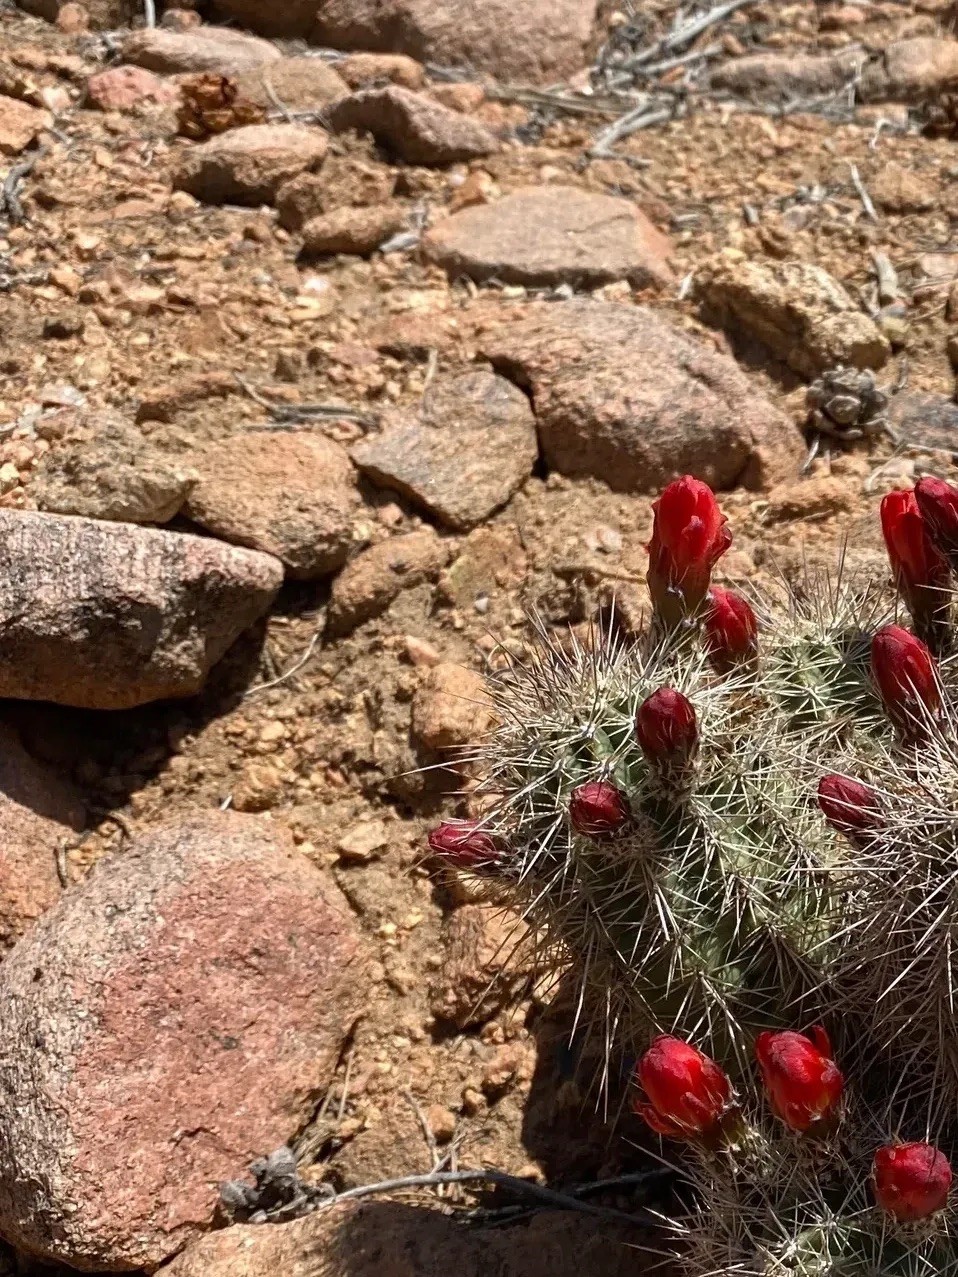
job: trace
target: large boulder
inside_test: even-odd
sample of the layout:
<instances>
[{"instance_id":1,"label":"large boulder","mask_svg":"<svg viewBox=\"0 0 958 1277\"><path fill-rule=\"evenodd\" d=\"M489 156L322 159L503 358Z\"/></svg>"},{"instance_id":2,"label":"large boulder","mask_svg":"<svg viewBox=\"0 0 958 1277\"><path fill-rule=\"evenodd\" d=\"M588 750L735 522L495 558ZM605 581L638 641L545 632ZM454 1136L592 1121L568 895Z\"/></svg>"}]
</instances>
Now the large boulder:
<instances>
[{"instance_id":1,"label":"large boulder","mask_svg":"<svg viewBox=\"0 0 958 1277\"><path fill-rule=\"evenodd\" d=\"M791 422L751 385L734 360L676 328L657 313L643 307L596 302L584 297L558 305L534 305L512 322L501 324L480 340L481 350L498 370L532 392L543 456L549 467L569 476L592 476L623 492L654 492L679 475L690 472L720 489L742 484L756 489L793 474L804 453L802 438Z\"/></svg>"},{"instance_id":2,"label":"large boulder","mask_svg":"<svg viewBox=\"0 0 958 1277\"><path fill-rule=\"evenodd\" d=\"M530 475L538 455L535 420L525 394L506 380L486 370L478 370L434 381L417 412L398 414L380 435L368 439L353 449L353 459L372 482L399 491L454 530L469 530L505 503Z\"/></svg>"},{"instance_id":3,"label":"large boulder","mask_svg":"<svg viewBox=\"0 0 958 1277\"><path fill-rule=\"evenodd\" d=\"M544 83L566 79L589 61L599 0L481 0L336 0L287 0L281 5L264 0L212 0L216 13L265 34L309 37L314 43L341 49L406 54L424 63L464 66L503 80Z\"/></svg>"},{"instance_id":4,"label":"large boulder","mask_svg":"<svg viewBox=\"0 0 958 1277\"><path fill-rule=\"evenodd\" d=\"M242 1174L250 1160L290 1139L328 1084L344 1037L361 1002L360 950L350 913L323 873L296 851L289 836L258 819L215 812L157 830L103 861L40 920L0 966L0 1165L0 1234L29 1254L88 1271L152 1270L209 1227L217 1207L219 1183Z\"/></svg>"},{"instance_id":5,"label":"large boulder","mask_svg":"<svg viewBox=\"0 0 958 1277\"><path fill-rule=\"evenodd\" d=\"M52 701L86 708L121 709L160 699L193 695L201 688L210 669L240 634L266 612L282 581L282 564L269 556L199 537L88 519L0 510L0 697Z\"/></svg>"},{"instance_id":6,"label":"large boulder","mask_svg":"<svg viewBox=\"0 0 958 1277\"><path fill-rule=\"evenodd\" d=\"M439 222L425 236L422 249L427 257L443 266L451 277L466 276L478 281L495 278L501 282L539 287L567 283L582 287L595 286L625 278L638 287L667 285L674 279L668 262L672 247L668 237L656 228L639 208L627 200L571 186L524 187L495 202L468 207Z\"/></svg>"}]
</instances>

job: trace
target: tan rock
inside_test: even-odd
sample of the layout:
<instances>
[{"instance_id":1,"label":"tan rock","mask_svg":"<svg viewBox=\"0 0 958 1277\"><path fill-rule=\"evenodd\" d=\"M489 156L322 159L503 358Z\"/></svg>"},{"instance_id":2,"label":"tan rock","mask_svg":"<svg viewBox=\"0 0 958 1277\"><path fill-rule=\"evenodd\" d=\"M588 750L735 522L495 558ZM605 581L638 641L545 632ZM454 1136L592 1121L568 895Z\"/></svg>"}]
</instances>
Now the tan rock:
<instances>
[{"instance_id":1,"label":"tan rock","mask_svg":"<svg viewBox=\"0 0 958 1277\"><path fill-rule=\"evenodd\" d=\"M395 86L360 91L334 104L329 113L330 126L337 132L352 130L368 132L408 163L427 166L442 166L491 154L499 149L498 139L483 125L443 106L426 96Z\"/></svg>"},{"instance_id":2,"label":"tan rock","mask_svg":"<svg viewBox=\"0 0 958 1277\"><path fill-rule=\"evenodd\" d=\"M0 95L0 155L15 155L25 150L44 129L50 126L52 120L49 112L30 105L16 98Z\"/></svg>"},{"instance_id":3,"label":"tan rock","mask_svg":"<svg viewBox=\"0 0 958 1277\"><path fill-rule=\"evenodd\" d=\"M868 56L864 51L852 49L824 55L785 53L759 53L732 59L717 68L711 76L711 88L762 101L787 101L839 92L845 86L853 84Z\"/></svg>"},{"instance_id":4,"label":"tan rock","mask_svg":"<svg viewBox=\"0 0 958 1277\"><path fill-rule=\"evenodd\" d=\"M903 101L919 101L934 97L958 86L958 40L932 36L917 36L889 44L878 59L865 68L858 89L859 97L865 101L898 100Z\"/></svg>"},{"instance_id":5,"label":"tan rock","mask_svg":"<svg viewBox=\"0 0 958 1277\"><path fill-rule=\"evenodd\" d=\"M256 205L270 202L282 185L304 171L318 166L326 154L328 139L322 129L291 124L261 124L234 129L196 145L186 152L175 169L173 180L176 187L207 203L235 203Z\"/></svg>"},{"instance_id":6,"label":"tan rock","mask_svg":"<svg viewBox=\"0 0 958 1277\"><path fill-rule=\"evenodd\" d=\"M802 375L814 375L838 364L879 369L891 355L890 345L873 320L859 310L843 287L819 266L799 261L776 262L742 259L740 254L723 254L699 273L695 285L709 316L758 341Z\"/></svg>"},{"instance_id":7,"label":"tan rock","mask_svg":"<svg viewBox=\"0 0 958 1277\"><path fill-rule=\"evenodd\" d=\"M420 63L403 54L375 53L353 53L346 56L336 63L336 70L353 90L389 82L411 90L420 90L425 82L425 72Z\"/></svg>"},{"instance_id":8,"label":"tan rock","mask_svg":"<svg viewBox=\"0 0 958 1277\"><path fill-rule=\"evenodd\" d=\"M638 207L626 200L573 187L553 185L521 188L493 203L466 208L435 224L423 239L423 251L428 258L443 266L451 277L466 275L476 280L497 279L505 283L544 287L568 283L578 286L596 286L623 278L640 287L668 285L674 278L668 261L673 248L667 236L658 230Z\"/></svg>"},{"instance_id":9,"label":"tan rock","mask_svg":"<svg viewBox=\"0 0 958 1277\"><path fill-rule=\"evenodd\" d=\"M290 837L268 823L213 811L155 830L97 865L92 874L45 915L0 967L0 1086L6 1098L0 1118L0 1153L22 1172L0 1183L0 1231L18 1247L59 1264L91 1270L153 1269L207 1229L218 1207L218 1187L266 1149L275 1149L294 1134L331 1078L343 1038L362 1002L359 941L347 906L327 878L293 847Z\"/></svg>"},{"instance_id":10,"label":"tan rock","mask_svg":"<svg viewBox=\"0 0 958 1277\"><path fill-rule=\"evenodd\" d=\"M927 211L935 207L937 200L937 192L935 184L918 173L889 161L868 184L869 193L879 207L889 212L902 214Z\"/></svg>"},{"instance_id":11,"label":"tan rock","mask_svg":"<svg viewBox=\"0 0 958 1277\"><path fill-rule=\"evenodd\" d=\"M415 695L412 710L412 732L415 740L431 750L459 750L477 745L488 731L493 720L491 707L484 679L479 673L457 664L444 662L427 671Z\"/></svg>"},{"instance_id":12,"label":"tan rock","mask_svg":"<svg viewBox=\"0 0 958 1277\"><path fill-rule=\"evenodd\" d=\"M340 208L377 206L390 201L396 185L396 173L387 166L355 155L329 155L319 173L303 173L278 189L275 202L280 226L297 232L309 221Z\"/></svg>"},{"instance_id":13,"label":"tan rock","mask_svg":"<svg viewBox=\"0 0 958 1277\"><path fill-rule=\"evenodd\" d=\"M719 489L741 484L758 488L794 474L805 452L801 434L750 382L733 359L670 325L661 314L644 308L585 299L527 308L519 320L499 325L479 339L480 349L500 372L530 391L535 404L540 445L548 467L566 475L598 477L619 492L655 492L678 475L690 472Z\"/></svg>"},{"instance_id":14,"label":"tan rock","mask_svg":"<svg viewBox=\"0 0 958 1277\"><path fill-rule=\"evenodd\" d=\"M280 560L291 578L311 579L329 574L343 565L355 544L354 530L360 506L352 464L344 448L319 434L260 432L233 436L194 458L200 479L187 498L185 513L198 525L226 541L266 552Z\"/></svg>"},{"instance_id":15,"label":"tan rock","mask_svg":"<svg viewBox=\"0 0 958 1277\"><path fill-rule=\"evenodd\" d=\"M383 613L403 590L435 578L449 560L452 547L431 531L426 529L389 539L363 551L350 561L334 582L328 615L328 628L331 635L347 633L358 625Z\"/></svg>"},{"instance_id":16,"label":"tan rock","mask_svg":"<svg viewBox=\"0 0 958 1277\"><path fill-rule=\"evenodd\" d=\"M132 33L123 44L121 54L123 61L163 74L211 71L235 76L268 62L280 60L281 55L278 49L266 41L230 28L201 26L187 31L168 30L163 28L144 29Z\"/></svg>"},{"instance_id":17,"label":"tan rock","mask_svg":"<svg viewBox=\"0 0 958 1277\"><path fill-rule=\"evenodd\" d=\"M455 376L436 378L417 413L396 414L379 436L371 436L353 449L353 459L372 482L398 491L454 529L467 531L504 505L529 476L538 457L535 420L526 396L510 382L483 369Z\"/></svg>"},{"instance_id":18,"label":"tan rock","mask_svg":"<svg viewBox=\"0 0 958 1277\"><path fill-rule=\"evenodd\" d=\"M236 638L266 611L282 583L282 567L275 559L203 538L81 518L0 510L0 697L48 701L94 709L124 709L154 700L194 695L202 686L210 669Z\"/></svg>"},{"instance_id":19,"label":"tan rock","mask_svg":"<svg viewBox=\"0 0 958 1277\"><path fill-rule=\"evenodd\" d=\"M275 110L277 101L290 111L319 111L349 93L349 87L337 70L322 59L313 57L284 57L260 65L244 72L236 77L237 90L244 97L269 110Z\"/></svg>"},{"instance_id":20,"label":"tan rock","mask_svg":"<svg viewBox=\"0 0 958 1277\"><path fill-rule=\"evenodd\" d=\"M409 214L405 206L394 201L375 206L362 208L351 207L338 208L309 220L303 228L303 252L307 257L337 254L369 255L388 239L406 226Z\"/></svg>"},{"instance_id":21,"label":"tan rock","mask_svg":"<svg viewBox=\"0 0 958 1277\"><path fill-rule=\"evenodd\" d=\"M499 907L482 904L465 904L448 916L443 929L443 965L432 984L430 995L430 1007L436 1017L461 1029L481 1024L495 1017L514 998L530 971L531 952L523 950L522 945L528 937L527 929L520 919Z\"/></svg>"}]
</instances>

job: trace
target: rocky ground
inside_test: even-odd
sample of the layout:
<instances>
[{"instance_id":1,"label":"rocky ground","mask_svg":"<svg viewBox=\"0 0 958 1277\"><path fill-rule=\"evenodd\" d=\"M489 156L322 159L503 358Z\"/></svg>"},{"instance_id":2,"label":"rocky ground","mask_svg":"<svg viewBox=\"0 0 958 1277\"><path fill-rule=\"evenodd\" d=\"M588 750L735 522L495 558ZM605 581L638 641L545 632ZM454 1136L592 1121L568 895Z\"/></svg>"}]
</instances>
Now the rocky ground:
<instances>
[{"instance_id":1,"label":"rocky ground","mask_svg":"<svg viewBox=\"0 0 958 1277\"><path fill-rule=\"evenodd\" d=\"M0 1237L0 1271L403 1277L442 1271L603 1275L635 1270L644 1230L616 1215L642 1200L625 1177L646 1165L630 1121L607 1122L570 1047L566 991L523 958L521 927L423 857L424 834L440 813L467 813L470 772L455 756L488 726L481 671L531 638L530 613L548 627L585 627L614 596L628 624L643 608L644 550L656 488L687 470L721 488L736 538L723 572L755 582L834 555L847 534L853 561L882 573L876 497L924 472L948 474L958 445L958 150L958 15L946 0L709 4L464 0L214 0L203 10L125 1L0 0L0 732L0 945ZM326 1194L429 1171L483 1168L563 1189L612 1176L596 1216L569 1213L468 1184L378 1196L303 1215ZM230 1228L217 1186L245 1176ZM287 1143L299 1158L260 1166L257 1188L246 1167ZM478 1205L493 1215L469 1229L457 1217Z\"/></svg>"}]
</instances>

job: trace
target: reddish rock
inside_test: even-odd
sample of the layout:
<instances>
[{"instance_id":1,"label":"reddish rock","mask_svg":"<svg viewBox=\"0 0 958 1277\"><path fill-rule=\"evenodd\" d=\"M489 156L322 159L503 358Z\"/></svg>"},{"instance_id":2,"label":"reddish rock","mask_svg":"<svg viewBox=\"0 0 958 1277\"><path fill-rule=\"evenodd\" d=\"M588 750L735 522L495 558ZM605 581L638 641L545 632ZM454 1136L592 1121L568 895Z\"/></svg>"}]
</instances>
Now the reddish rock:
<instances>
[{"instance_id":1,"label":"reddish rock","mask_svg":"<svg viewBox=\"0 0 958 1277\"><path fill-rule=\"evenodd\" d=\"M0 1233L19 1248L57 1263L93 1270L153 1269L207 1229L218 1206L218 1183L242 1173L250 1159L289 1140L327 1084L362 994L359 942L346 906L320 870L294 850L291 839L267 823L226 813L208 813L154 831L99 863L88 879L45 915L0 967L0 1088L6 1099L0 1117L0 1159L18 1173L0 1178Z\"/></svg>"},{"instance_id":2,"label":"reddish rock","mask_svg":"<svg viewBox=\"0 0 958 1277\"><path fill-rule=\"evenodd\" d=\"M50 113L16 98L0 95L0 155L16 155L26 149L42 131L52 123Z\"/></svg>"},{"instance_id":3,"label":"reddish rock","mask_svg":"<svg viewBox=\"0 0 958 1277\"><path fill-rule=\"evenodd\" d=\"M105 111L126 111L145 101L150 101L167 104L175 103L180 97L177 87L144 68L130 65L119 65L97 73L88 80L86 88L86 106Z\"/></svg>"},{"instance_id":4,"label":"reddish rock","mask_svg":"<svg viewBox=\"0 0 958 1277\"><path fill-rule=\"evenodd\" d=\"M499 141L485 126L443 106L426 96L395 86L361 91L341 100L332 107L329 114L330 125L335 132L354 130L369 132L407 163L428 166L442 166L491 154L499 149Z\"/></svg>"},{"instance_id":5,"label":"reddish rock","mask_svg":"<svg viewBox=\"0 0 958 1277\"><path fill-rule=\"evenodd\" d=\"M320 256L338 254L368 255L376 250L380 245L407 225L409 214L405 206L394 201L375 206L362 208L350 207L338 208L309 220L303 228L303 253L307 256Z\"/></svg>"},{"instance_id":6,"label":"reddish rock","mask_svg":"<svg viewBox=\"0 0 958 1277\"><path fill-rule=\"evenodd\" d=\"M457 750L477 745L487 732L493 721L485 680L478 672L451 662L443 662L428 670L413 699L411 728L414 739L429 750Z\"/></svg>"},{"instance_id":7,"label":"reddish rock","mask_svg":"<svg viewBox=\"0 0 958 1277\"><path fill-rule=\"evenodd\" d=\"M282 567L275 559L204 538L82 518L0 510L0 697L49 701L93 709L122 709L155 700L193 695L201 688L210 669L244 630L266 612L282 582Z\"/></svg>"},{"instance_id":8,"label":"reddish rock","mask_svg":"<svg viewBox=\"0 0 958 1277\"><path fill-rule=\"evenodd\" d=\"M577 286L595 286L625 278L638 287L670 284L674 278L668 262L672 249L670 240L652 224L639 208L625 199L565 186L524 187L493 203L465 208L435 225L422 240L425 256L443 266L451 277L466 275L477 280L494 278L506 283L545 287L569 282Z\"/></svg>"},{"instance_id":9,"label":"reddish rock","mask_svg":"<svg viewBox=\"0 0 958 1277\"><path fill-rule=\"evenodd\" d=\"M380 435L372 437L353 448L353 460L374 483L399 491L452 528L463 531L473 527L506 502L530 475L538 455L535 421L526 396L508 381L482 369L453 377L436 379L416 414L398 414Z\"/></svg>"},{"instance_id":10,"label":"reddish rock","mask_svg":"<svg viewBox=\"0 0 958 1277\"><path fill-rule=\"evenodd\" d=\"M756 389L731 358L683 332L647 308L598 302L585 298L560 304L529 307L519 319L500 325L480 339L480 349L498 370L529 390L535 404L540 443L548 467L570 476L594 476L620 492L655 492L683 472L693 474L718 489L743 484L754 489L794 475L805 451L797 428Z\"/></svg>"},{"instance_id":11,"label":"reddish rock","mask_svg":"<svg viewBox=\"0 0 958 1277\"><path fill-rule=\"evenodd\" d=\"M349 86L334 67L322 59L313 57L284 57L276 61L271 61L244 72L236 78L237 89L242 96L271 111L277 110L277 101L290 111L319 111L349 93Z\"/></svg>"},{"instance_id":12,"label":"reddish rock","mask_svg":"<svg viewBox=\"0 0 958 1277\"><path fill-rule=\"evenodd\" d=\"M938 191L936 181L910 169L890 162L883 165L877 174L869 183L869 192L878 207L890 212L902 214L927 211L935 207L938 199Z\"/></svg>"},{"instance_id":13,"label":"reddish rock","mask_svg":"<svg viewBox=\"0 0 958 1277\"><path fill-rule=\"evenodd\" d=\"M183 155L173 175L174 186L205 202L214 204L231 203L256 205L270 202L280 186L304 171L318 166L326 155L328 136L319 128L287 124L260 124L233 129L192 147Z\"/></svg>"},{"instance_id":14,"label":"reddish rock","mask_svg":"<svg viewBox=\"0 0 958 1277\"><path fill-rule=\"evenodd\" d=\"M90 14L84 6L70 0L61 6L56 18L56 24L59 30L67 34L79 34L87 32L90 26Z\"/></svg>"},{"instance_id":15,"label":"reddish rock","mask_svg":"<svg viewBox=\"0 0 958 1277\"><path fill-rule=\"evenodd\" d=\"M437 577L450 558L452 546L440 539L430 528L389 539L363 551L350 561L334 582L328 614L327 627L332 636L347 633L360 624L383 613L402 591Z\"/></svg>"},{"instance_id":16,"label":"reddish rock","mask_svg":"<svg viewBox=\"0 0 958 1277\"><path fill-rule=\"evenodd\" d=\"M201 26L191 30L183 31L158 28L139 30L130 35L121 48L123 61L160 73L191 73L209 71L234 76L280 58L281 54L272 44L243 32L225 28Z\"/></svg>"},{"instance_id":17,"label":"reddish rock","mask_svg":"<svg viewBox=\"0 0 958 1277\"><path fill-rule=\"evenodd\" d=\"M481 84L466 82L453 82L431 86L430 94L434 99L450 109L466 114L470 114L478 109L486 99L485 89Z\"/></svg>"},{"instance_id":18,"label":"reddish rock","mask_svg":"<svg viewBox=\"0 0 958 1277\"><path fill-rule=\"evenodd\" d=\"M832 54L820 55L785 53L761 53L733 59L718 67L711 77L711 87L741 96L764 101L791 101L795 99L837 93L844 87L853 84L867 57L863 50L843 50Z\"/></svg>"},{"instance_id":19,"label":"reddish rock","mask_svg":"<svg viewBox=\"0 0 958 1277\"><path fill-rule=\"evenodd\" d=\"M134 21L142 16L142 5L139 0L88 0L81 6L74 4L72 0L18 0L19 7L25 11L51 22L59 22L61 14L66 10L68 14L66 21L71 21L68 11L85 8L90 25L99 30L113 30L131 26Z\"/></svg>"},{"instance_id":20,"label":"reddish rock","mask_svg":"<svg viewBox=\"0 0 958 1277\"><path fill-rule=\"evenodd\" d=\"M62 890L58 874L56 857L58 848L71 832L83 827L83 809L73 791L35 760L24 749L16 732L5 725L0 725L0 901L0 950L8 948L38 918L56 902Z\"/></svg>"},{"instance_id":21,"label":"reddish rock","mask_svg":"<svg viewBox=\"0 0 958 1277\"><path fill-rule=\"evenodd\" d=\"M354 544L354 525L357 521L360 504L350 458L341 446L319 434L298 433L250 432L214 445L195 461L201 478L188 497L185 512L195 522L221 539L272 554L283 563L289 576L307 580L328 574L342 566Z\"/></svg>"},{"instance_id":22,"label":"reddish rock","mask_svg":"<svg viewBox=\"0 0 958 1277\"><path fill-rule=\"evenodd\" d=\"M353 53L348 55L336 63L336 70L349 86L354 89L390 83L412 90L420 90L425 82L425 72L420 63L402 54Z\"/></svg>"},{"instance_id":23,"label":"reddish rock","mask_svg":"<svg viewBox=\"0 0 958 1277\"><path fill-rule=\"evenodd\" d=\"M338 1205L292 1223L275 1226L234 1226L199 1241L164 1270L164 1277L322 1277L421 1277L491 1277L636 1277L636 1246L662 1244L643 1235L641 1227L564 1212L538 1211L521 1228L469 1227L433 1209L417 1209L396 1201ZM401 1169L408 1172L408 1160Z\"/></svg>"},{"instance_id":24,"label":"reddish rock","mask_svg":"<svg viewBox=\"0 0 958 1277\"><path fill-rule=\"evenodd\" d=\"M347 50L365 49L389 53L402 52L424 63L470 67L504 81L549 83L565 79L588 64L598 7L597 0L484 0L480 5L474 0L323 0L311 35L315 42ZM248 8L258 0L217 0L218 6L229 8L238 2Z\"/></svg>"}]
</instances>

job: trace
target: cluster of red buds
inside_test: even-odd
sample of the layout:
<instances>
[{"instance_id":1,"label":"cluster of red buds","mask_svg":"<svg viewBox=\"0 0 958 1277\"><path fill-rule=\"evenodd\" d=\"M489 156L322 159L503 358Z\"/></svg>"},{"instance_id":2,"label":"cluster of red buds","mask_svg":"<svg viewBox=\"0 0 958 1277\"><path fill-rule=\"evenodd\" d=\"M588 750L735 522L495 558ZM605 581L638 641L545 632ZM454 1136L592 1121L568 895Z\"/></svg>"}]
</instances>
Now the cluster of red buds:
<instances>
[{"instance_id":1,"label":"cluster of red buds","mask_svg":"<svg viewBox=\"0 0 958 1277\"><path fill-rule=\"evenodd\" d=\"M731 1080L718 1064L688 1042L664 1034L656 1038L638 1062L635 1081L643 1094L631 1106L658 1135L711 1148L740 1134L744 1124ZM814 1026L805 1033L785 1030L762 1032L755 1042L755 1053L766 1094L775 1116L798 1135L829 1136L837 1129L844 1089L844 1076L835 1061L828 1036L822 1026ZM947 1207L953 1173L946 1155L928 1143L893 1143L879 1148L874 1155L871 1179L876 1205L901 1224L924 1220Z\"/></svg>"}]
</instances>

